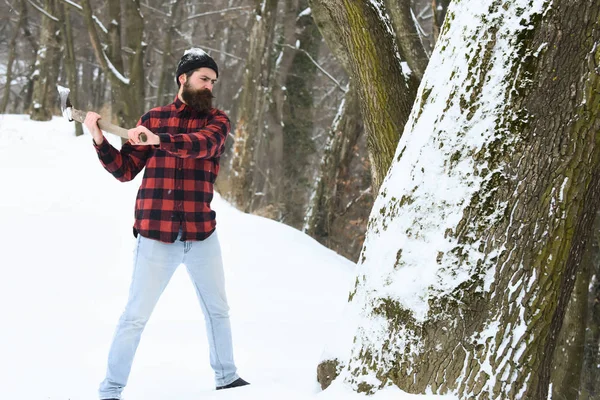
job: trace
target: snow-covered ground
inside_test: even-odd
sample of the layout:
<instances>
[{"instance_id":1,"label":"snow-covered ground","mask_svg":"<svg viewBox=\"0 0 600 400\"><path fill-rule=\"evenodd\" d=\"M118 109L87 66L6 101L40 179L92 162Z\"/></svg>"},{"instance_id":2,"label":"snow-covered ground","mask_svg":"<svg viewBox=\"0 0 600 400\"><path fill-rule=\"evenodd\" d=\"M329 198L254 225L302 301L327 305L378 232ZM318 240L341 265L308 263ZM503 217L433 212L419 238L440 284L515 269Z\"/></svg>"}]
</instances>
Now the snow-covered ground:
<instances>
[{"instance_id":1,"label":"snow-covered ground","mask_svg":"<svg viewBox=\"0 0 600 400\"><path fill-rule=\"evenodd\" d=\"M3 400L72 400L97 399L97 386L103 378L109 343L127 297L134 241L131 229L135 196L142 174L132 182L124 184L117 181L100 166L89 135L75 138L73 125L61 117L49 122L35 122L23 115L0 115L0 312L2 323L0 331L0 384ZM239 212L217 195L214 202L224 260L237 366L241 376L251 382L251 386L216 392L210 367L202 313L184 268L179 268L162 297L143 335L124 396L126 400L205 399L286 400L300 399L349 400L366 398L352 392L338 381L323 393L316 381L316 368L327 339L338 323L354 278L354 264L322 246L301 232L273 221ZM369 398L375 400L430 399L442 397L408 395L395 388L388 388ZM108 138L119 147L119 138Z\"/></svg>"}]
</instances>

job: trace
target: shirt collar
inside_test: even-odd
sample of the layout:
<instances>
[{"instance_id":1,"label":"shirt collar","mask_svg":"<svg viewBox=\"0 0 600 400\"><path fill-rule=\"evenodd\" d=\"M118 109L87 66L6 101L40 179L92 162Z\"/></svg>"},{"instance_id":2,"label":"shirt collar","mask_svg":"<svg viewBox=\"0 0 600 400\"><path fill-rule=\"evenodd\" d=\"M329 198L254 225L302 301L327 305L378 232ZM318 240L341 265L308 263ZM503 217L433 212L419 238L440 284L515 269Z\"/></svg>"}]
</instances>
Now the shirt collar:
<instances>
[{"instance_id":1,"label":"shirt collar","mask_svg":"<svg viewBox=\"0 0 600 400\"><path fill-rule=\"evenodd\" d=\"M174 102L175 110L176 108L177 112L182 112L186 106L186 104L182 102L178 95L176 95Z\"/></svg>"}]
</instances>

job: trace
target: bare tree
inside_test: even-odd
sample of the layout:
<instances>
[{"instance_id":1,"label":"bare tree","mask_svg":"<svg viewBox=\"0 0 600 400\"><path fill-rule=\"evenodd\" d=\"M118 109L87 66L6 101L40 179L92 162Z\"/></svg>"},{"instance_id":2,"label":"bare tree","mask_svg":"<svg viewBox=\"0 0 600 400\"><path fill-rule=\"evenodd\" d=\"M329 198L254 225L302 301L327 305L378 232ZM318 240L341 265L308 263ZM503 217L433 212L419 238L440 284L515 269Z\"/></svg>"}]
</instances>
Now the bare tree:
<instances>
[{"instance_id":1,"label":"bare tree","mask_svg":"<svg viewBox=\"0 0 600 400\"><path fill-rule=\"evenodd\" d=\"M277 0L263 0L256 2L256 18L250 34L250 42L242 95L238 111L238 116L235 129L235 139L231 170L232 178L232 196L235 203L243 210L249 210L251 199L255 194L254 190L258 175L265 172L255 169L256 152L265 137L265 128L263 122L267 107L267 101L272 78L271 74L275 61L271 58L277 7Z\"/></svg>"},{"instance_id":2,"label":"bare tree","mask_svg":"<svg viewBox=\"0 0 600 400\"><path fill-rule=\"evenodd\" d=\"M0 106L0 113L5 113L9 102L11 83L13 76L12 72L13 68L13 64L16 58L17 40L20 34L21 29L25 22L26 13L24 0L18 1L19 9L18 21L15 27L8 46L9 48L9 52L6 69L6 80L2 102Z\"/></svg>"},{"instance_id":3,"label":"bare tree","mask_svg":"<svg viewBox=\"0 0 600 400\"><path fill-rule=\"evenodd\" d=\"M55 86L57 80L60 61L60 38L58 26L59 20L56 16L58 9L57 0L44 0L44 9L39 9L42 13L42 26L40 32L40 48L37 53L37 57L35 65L35 70L32 77L33 81L32 104L30 115L33 120L45 121L52 119L52 109L56 109L57 105L56 99L57 97Z\"/></svg>"}]
</instances>

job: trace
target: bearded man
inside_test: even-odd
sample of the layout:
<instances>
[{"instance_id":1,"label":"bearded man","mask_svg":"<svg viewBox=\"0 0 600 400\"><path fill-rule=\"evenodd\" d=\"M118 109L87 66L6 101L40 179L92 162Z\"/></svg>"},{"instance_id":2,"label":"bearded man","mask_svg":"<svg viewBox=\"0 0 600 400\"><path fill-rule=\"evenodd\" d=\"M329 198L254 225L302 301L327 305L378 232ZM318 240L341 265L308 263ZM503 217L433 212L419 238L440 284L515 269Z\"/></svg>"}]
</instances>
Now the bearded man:
<instances>
[{"instance_id":1,"label":"bearded man","mask_svg":"<svg viewBox=\"0 0 600 400\"><path fill-rule=\"evenodd\" d=\"M95 148L103 167L121 182L131 181L145 166L143 179L137 195L133 231L137 241L133 265L133 273L127 305L118 323L109 352L106 376L99 388L99 399L117 400L126 386L134 357L144 328L158 300L178 266L184 264L193 283L205 320L210 353L210 364L214 371L217 390L248 385L238 375L233 356L232 339L221 252L216 229L216 215L210 206L213 195L213 186L219 171L219 162L230 127L229 117L222 111L212 107L212 90L218 78L218 67L214 60L200 48L186 50L177 67L176 78L179 90L173 103L150 110L140 118L137 127L128 131L129 140L118 150L107 142L97 124L100 115L89 112L84 123L92 136ZM139 140L142 133L146 136L146 141Z\"/></svg>"}]
</instances>

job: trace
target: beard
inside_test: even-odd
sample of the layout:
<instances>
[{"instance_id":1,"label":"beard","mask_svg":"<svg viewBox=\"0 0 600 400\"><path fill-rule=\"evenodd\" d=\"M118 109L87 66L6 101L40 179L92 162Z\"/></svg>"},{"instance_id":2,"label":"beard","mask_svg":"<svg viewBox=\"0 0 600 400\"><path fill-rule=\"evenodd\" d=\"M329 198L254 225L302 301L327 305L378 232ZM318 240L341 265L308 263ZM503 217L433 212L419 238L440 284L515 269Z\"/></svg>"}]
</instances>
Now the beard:
<instances>
[{"instance_id":1,"label":"beard","mask_svg":"<svg viewBox=\"0 0 600 400\"><path fill-rule=\"evenodd\" d=\"M200 113L208 113L212 108L212 100L214 97L209 89L202 89L196 90L191 88L190 84L186 81L183 85L182 96L182 100L189 106L193 109Z\"/></svg>"}]
</instances>

